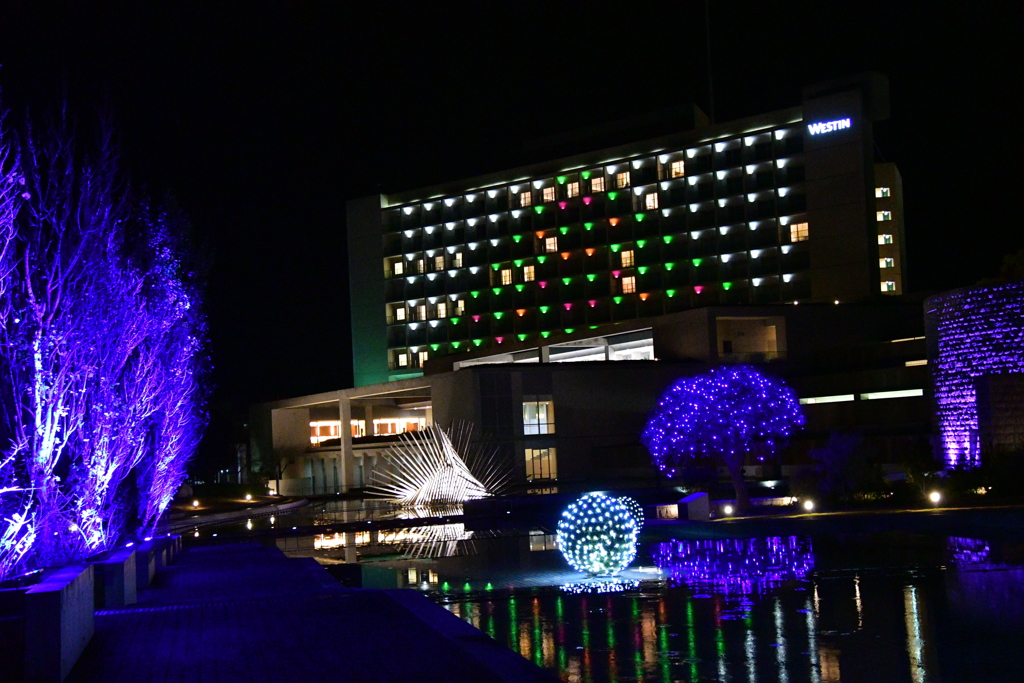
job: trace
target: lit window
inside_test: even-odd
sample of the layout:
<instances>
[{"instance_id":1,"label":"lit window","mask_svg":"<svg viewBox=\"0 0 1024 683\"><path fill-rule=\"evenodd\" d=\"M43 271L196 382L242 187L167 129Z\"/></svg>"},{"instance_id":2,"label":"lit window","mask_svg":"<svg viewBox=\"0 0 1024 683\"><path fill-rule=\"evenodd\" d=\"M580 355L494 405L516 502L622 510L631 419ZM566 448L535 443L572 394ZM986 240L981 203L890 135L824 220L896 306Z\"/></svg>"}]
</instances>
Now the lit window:
<instances>
[{"instance_id":1,"label":"lit window","mask_svg":"<svg viewBox=\"0 0 1024 683\"><path fill-rule=\"evenodd\" d=\"M795 223L790 225L790 232L791 242L807 241L808 237L808 223L804 222L800 223Z\"/></svg>"},{"instance_id":2,"label":"lit window","mask_svg":"<svg viewBox=\"0 0 1024 683\"><path fill-rule=\"evenodd\" d=\"M555 187L547 187L543 189L543 202L551 202L555 200Z\"/></svg>"},{"instance_id":3,"label":"lit window","mask_svg":"<svg viewBox=\"0 0 1024 683\"><path fill-rule=\"evenodd\" d=\"M881 292L892 292L896 290L896 286L894 281L881 281Z\"/></svg>"},{"instance_id":4,"label":"lit window","mask_svg":"<svg viewBox=\"0 0 1024 683\"><path fill-rule=\"evenodd\" d=\"M616 187L620 189L630 186L630 171L625 171L616 174Z\"/></svg>"},{"instance_id":5,"label":"lit window","mask_svg":"<svg viewBox=\"0 0 1024 683\"><path fill-rule=\"evenodd\" d=\"M605 181L604 177L596 177L591 180L591 193L605 192Z\"/></svg>"},{"instance_id":6,"label":"lit window","mask_svg":"<svg viewBox=\"0 0 1024 683\"><path fill-rule=\"evenodd\" d=\"M670 174L672 178L684 177L685 173L685 162L681 160L671 162L670 170Z\"/></svg>"},{"instance_id":7,"label":"lit window","mask_svg":"<svg viewBox=\"0 0 1024 683\"><path fill-rule=\"evenodd\" d=\"M404 265L403 261L399 260L394 262L392 268L394 276L402 275L404 272Z\"/></svg>"},{"instance_id":8,"label":"lit window","mask_svg":"<svg viewBox=\"0 0 1024 683\"><path fill-rule=\"evenodd\" d=\"M890 234L882 234L878 236L878 245L888 245L893 243L893 236Z\"/></svg>"},{"instance_id":9,"label":"lit window","mask_svg":"<svg viewBox=\"0 0 1024 683\"><path fill-rule=\"evenodd\" d=\"M397 365L400 367L407 367L409 361L408 357L405 353L401 353L397 355Z\"/></svg>"},{"instance_id":10,"label":"lit window","mask_svg":"<svg viewBox=\"0 0 1024 683\"><path fill-rule=\"evenodd\" d=\"M423 259L418 259L416 262L416 267L417 273L422 274L425 270L425 264Z\"/></svg>"},{"instance_id":11,"label":"lit window","mask_svg":"<svg viewBox=\"0 0 1024 683\"><path fill-rule=\"evenodd\" d=\"M465 308L465 300L459 299L456 303L456 311L458 315L463 315Z\"/></svg>"},{"instance_id":12,"label":"lit window","mask_svg":"<svg viewBox=\"0 0 1024 683\"><path fill-rule=\"evenodd\" d=\"M527 190L519 194L520 206L524 207L532 205L532 197L531 192Z\"/></svg>"},{"instance_id":13,"label":"lit window","mask_svg":"<svg viewBox=\"0 0 1024 683\"><path fill-rule=\"evenodd\" d=\"M891 211L877 211L876 214L876 220L880 222L883 221L891 221Z\"/></svg>"},{"instance_id":14,"label":"lit window","mask_svg":"<svg viewBox=\"0 0 1024 683\"><path fill-rule=\"evenodd\" d=\"M885 198L890 197L890 188L886 187L877 187L875 190L875 194L876 198Z\"/></svg>"},{"instance_id":15,"label":"lit window","mask_svg":"<svg viewBox=\"0 0 1024 683\"><path fill-rule=\"evenodd\" d=\"M535 267L531 265L523 267L523 278L524 282L534 281L535 277Z\"/></svg>"},{"instance_id":16,"label":"lit window","mask_svg":"<svg viewBox=\"0 0 1024 683\"><path fill-rule=\"evenodd\" d=\"M418 352L417 357L419 367L422 367L429 358L429 351L423 350Z\"/></svg>"},{"instance_id":17,"label":"lit window","mask_svg":"<svg viewBox=\"0 0 1024 683\"><path fill-rule=\"evenodd\" d=\"M883 269L888 268L894 268L894 258L879 258L879 267Z\"/></svg>"},{"instance_id":18,"label":"lit window","mask_svg":"<svg viewBox=\"0 0 1024 683\"><path fill-rule=\"evenodd\" d=\"M579 196L580 190L580 186L579 182L570 182L567 186L567 197L571 198Z\"/></svg>"},{"instance_id":19,"label":"lit window","mask_svg":"<svg viewBox=\"0 0 1024 683\"><path fill-rule=\"evenodd\" d=\"M634 252L631 250L625 250L620 253L620 257L621 261L620 263L623 268L628 268L634 266Z\"/></svg>"},{"instance_id":20,"label":"lit window","mask_svg":"<svg viewBox=\"0 0 1024 683\"><path fill-rule=\"evenodd\" d=\"M434 257L434 267L435 271L441 271L445 269L445 262L443 254L438 256Z\"/></svg>"},{"instance_id":21,"label":"lit window","mask_svg":"<svg viewBox=\"0 0 1024 683\"><path fill-rule=\"evenodd\" d=\"M463 264L463 256L461 252L456 252L453 256L453 268L461 268Z\"/></svg>"},{"instance_id":22,"label":"lit window","mask_svg":"<svg viewBox=\"0 0 1024 683\"><path fill-rule=\"evenodd\" d=\"M657 193L653 193L646 194L644 198L645 202L645 210L653 210L657 209L659 205L658 201L658 197Z\"/></svg>"},{"instance_id":23,"label":"lit window","mask_svg":"<svg viewBox=\"0 0 1024 683\"><path fill-rule=\"evenodd\" d=\"M395 309L395 320L400 321L404 321L406 318L406 311L404 307L399 307Z\"/></svg>"},{"instance_id":24,"label":"lit window","mask_svg":"<svg viewBox=\"0 0 1024 683\"><path fill-rule=\"evenodd\" d=\"M436 318L447 318L447 302L439 302L436 306Z\"/></svg>"},{"instance_id":25,"label":"lit window","mask_svg":"<svg viewBox=\"0 0 1024 683\"><path fill-rule=\"evenodd\" d=\"M557 473L556 448L542 448L538 449L526 448L525 453L526 476L528 481L539 480L552 480L557 479ZM533 538L531 535L531 543Z\"/></svg>"},{"instance_id":26,"label":"lit window","mask_svg":"<svg viewBox=\"0 0 1024 683\"><path fill-rule=\"evenodd\" d=\"M551 434L555 433L554 411L553 402L550 396L531 396L523 395L523 415L524 435L530 435Z\"/></svg>"},{"instance_id":27,"label":"lit window","mask_svg":"<svg viewBox=\"0 0 1024 683\"><path fill-rule=\"evenodd\" d=\"M635 293L636 289L636 280L634 276L627 276L622 278L622 283L621 285L623 294Z\"/></svg>"},{"instance_id":28,"label":"lit window","mask_svg":"<svg viewBox=\"0 0 1024 683\"><path fill-rule=\"evenodd\" d=\"M500 274L501 278L501 285L508 285L512 284L512 269L503 269Z\"/></svg>"},{"instance_id":29,"label":"lit window","mask_svg":"<svg viewBox=\"0 0 1024 683\"><path fill-rule=\"evenodd\" d=\"M423 321L427 319L427 306L424 304L420 304L422 305L417 306L417 320Z\"/></svg>"},{"instance_id":30,"label":"lit window","mask_svg":"<svg viewBox=\"0 0 1024 683\"><path fill-rule=\"evenodd\" d=\"M545 239L544 248L545 246L545 252L550 253L556 253L558 250L557 237L549 237Z\"/></svg>"}]
</instances>

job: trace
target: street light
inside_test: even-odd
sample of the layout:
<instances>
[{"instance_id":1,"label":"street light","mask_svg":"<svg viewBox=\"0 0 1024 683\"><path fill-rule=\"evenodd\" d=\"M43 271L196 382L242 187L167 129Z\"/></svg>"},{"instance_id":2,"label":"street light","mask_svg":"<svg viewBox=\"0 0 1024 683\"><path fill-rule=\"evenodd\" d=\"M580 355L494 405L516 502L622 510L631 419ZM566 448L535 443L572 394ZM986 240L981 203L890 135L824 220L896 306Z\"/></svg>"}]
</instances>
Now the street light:
<instances>
[{"instance_id":1,"label":"street light","mask_svg":"<svg viewBox=\"0 0 1024 683\"><path fill-rule=\"evenodd\" d=\"M809 512L813 510L815 506L813 501L809 499L804 501L803 506L804 510Z\"/></svg>"},{"instance_id":2,"label":"street light","mask_svg":"<svg viewBox=\"0 0 1024 683\"><path fill-rule=\"evenodd\" d=\"M941 500L941 494L937 491L932 491L928 496L930 501L934 504L938 504Z\"/></svg>"},{"instance_id":3,"label":"street light","mask_svg":"<svg viewBox=\"0 0 1024 683\"><path fill-rule=\"evenodd\" d=\"M725 505L723 508L723 513L726 515L732 515L734 511L734 510L733 506L729 505Z\"/></svg>"},{"instance_id":4,"label":"street light","mask_svg":"<svg viewBox=\"0 0 1024 683\"><path fill-rule=\"evenodd\" d=\"M199 505L199 501L197 500L193 500L192 505L194 507L198 507Z\"/></svg>"}]
</instances>

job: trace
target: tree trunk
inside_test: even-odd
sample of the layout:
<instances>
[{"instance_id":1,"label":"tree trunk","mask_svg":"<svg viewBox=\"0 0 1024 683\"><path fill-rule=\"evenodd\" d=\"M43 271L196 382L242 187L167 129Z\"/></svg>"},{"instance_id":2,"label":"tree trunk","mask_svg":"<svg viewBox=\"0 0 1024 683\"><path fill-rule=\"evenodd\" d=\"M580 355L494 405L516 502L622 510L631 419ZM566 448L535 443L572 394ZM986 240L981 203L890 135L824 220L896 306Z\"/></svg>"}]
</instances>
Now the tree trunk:
<instances>
[{"instance_id":1,"label":"tree trunk","mask_svg":"<svg viewBox=\"0 0 1024 683\"><path fill-rule=\"evenodd\" d=\"M749 497L743 474L743 462L727 464L729 472L736 494L737 508L737 512L744 513L749 509Z\"/></svg>"}]
</instances>

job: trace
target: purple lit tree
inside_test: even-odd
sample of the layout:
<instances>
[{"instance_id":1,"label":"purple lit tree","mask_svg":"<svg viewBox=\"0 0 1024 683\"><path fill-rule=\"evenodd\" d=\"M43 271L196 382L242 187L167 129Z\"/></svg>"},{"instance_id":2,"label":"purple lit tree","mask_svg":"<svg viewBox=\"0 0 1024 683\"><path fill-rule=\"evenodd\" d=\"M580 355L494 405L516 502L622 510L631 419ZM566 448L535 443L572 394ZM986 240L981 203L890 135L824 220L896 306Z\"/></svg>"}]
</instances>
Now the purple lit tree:
<instances>
[{"instance_id":1,"label":"purple lit tree","mask_svg":"<svg viewBox=\"0 0 1024 683\"><path fill-rule=\"evenodd\" d=\"M30 129L17 145L0 146L0 316L0 409L3 415L0 451L0 577L37 565L64 563L105 549L138 526L151 530L183 478L185 466L205 425L203 381L205 325L179 222L135 203L120 182L109 126L105 126L95 154L84 153L67 125L61 125L41 135Z\"/></svg>"},{"instance_id":2,"label":"purple lit tree","mask_svg":"<svg viewBox=\"0 0 1024 683\"><path fill-rule=\"evenodd\" d=\"M678 380L664 393L641 434L641 440L651 453L656 466L670 477L675 475L687 461L709 458L717 460L726 466L736 491L738 507L742 510L748 508L749 500L743 476L743 465L750 452L760 461L773 454L781 440L803 425L804 419L794 392L777 380L766 377L750 366L735 365L715 368L702 375Z\"/></svg>"}]
</instances>

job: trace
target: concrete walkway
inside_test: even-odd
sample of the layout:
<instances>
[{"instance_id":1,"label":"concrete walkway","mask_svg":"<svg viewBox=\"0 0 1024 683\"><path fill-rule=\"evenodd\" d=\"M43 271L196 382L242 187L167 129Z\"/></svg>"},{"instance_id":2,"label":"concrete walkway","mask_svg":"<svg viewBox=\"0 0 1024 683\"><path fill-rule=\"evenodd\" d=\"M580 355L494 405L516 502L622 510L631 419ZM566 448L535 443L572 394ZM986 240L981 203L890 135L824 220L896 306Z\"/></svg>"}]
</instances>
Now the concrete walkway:
<instances>
[{"instance_id":1,"label":"concrete walkway","mask_svg":"<svg viewBox=\"0 0 1024 683\"><path fill-rule=\"evenodd\" d=\"M190 683L317 681L468 681L556 681L554 677L412 590L353 590L344 588L312 559L287 559L278 549L249 544L200 547L180 554L176 562L159 573L152 589L141 592L139 604L123 610L96 613L96 634L67 680L76 683L88 681L186 681Z\"/></svg>"}]
</instances>

